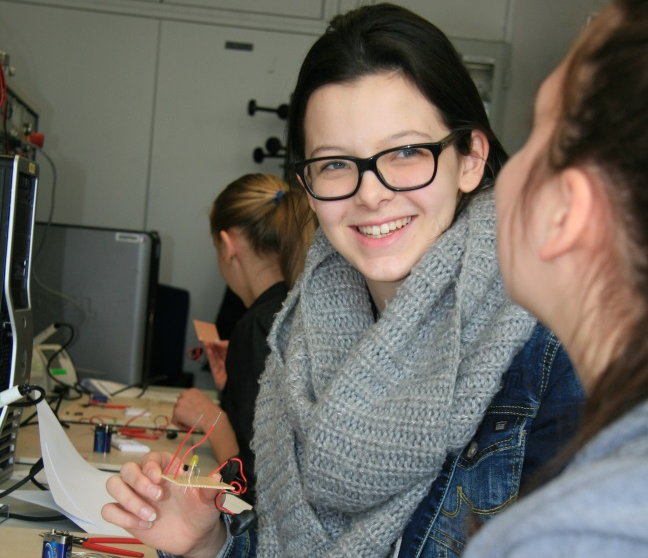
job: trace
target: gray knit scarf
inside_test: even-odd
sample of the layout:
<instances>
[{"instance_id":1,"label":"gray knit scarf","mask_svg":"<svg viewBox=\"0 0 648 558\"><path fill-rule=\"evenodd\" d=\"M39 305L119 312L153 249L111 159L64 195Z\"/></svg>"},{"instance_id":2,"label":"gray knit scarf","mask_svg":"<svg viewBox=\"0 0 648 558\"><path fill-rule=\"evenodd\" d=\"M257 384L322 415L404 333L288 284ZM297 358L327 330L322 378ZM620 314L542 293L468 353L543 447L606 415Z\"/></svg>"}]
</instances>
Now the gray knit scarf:
<instances>
[{"instance_id":1,"label":"gray knit scarf","mask_svg":"<svg viewBox=\"0 0 648 558\"><path fill-rule=\"evenodd\" d=\"M434 243L388 304L380 318L375 322L364 277L339 255L320 231L308 255L304 272L277 317L269 341L272 351L263 374L256 410L254 447L256 455L259 525L258 557L284 558L386 557L418 504L428 492L449 452L463 448L472 438L514 355L531 335L535 321L507 299L497 266L493 195L489 192L474 199L454 224Z\"/></svg>"}]
</instances>

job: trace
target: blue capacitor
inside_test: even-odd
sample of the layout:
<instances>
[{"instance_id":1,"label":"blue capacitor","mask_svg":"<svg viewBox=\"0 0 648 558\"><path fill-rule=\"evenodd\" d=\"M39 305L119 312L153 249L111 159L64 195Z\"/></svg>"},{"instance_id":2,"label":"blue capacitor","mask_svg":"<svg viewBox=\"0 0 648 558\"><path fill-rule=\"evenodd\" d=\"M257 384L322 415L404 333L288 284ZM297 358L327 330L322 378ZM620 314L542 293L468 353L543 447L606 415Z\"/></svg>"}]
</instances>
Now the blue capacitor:
<instances>
[{"instance_id":1,"label":"blue capacitor","mask_svg":"<svg viewBox=\"0 0 648 558\"><path fill-rule=\"evenodd\" d=\"M104 424L100 424L95 427L94 448L94 452L101 453L109 453L111 449L112 430L112 426Z\"/></svg>"}]
</instances>

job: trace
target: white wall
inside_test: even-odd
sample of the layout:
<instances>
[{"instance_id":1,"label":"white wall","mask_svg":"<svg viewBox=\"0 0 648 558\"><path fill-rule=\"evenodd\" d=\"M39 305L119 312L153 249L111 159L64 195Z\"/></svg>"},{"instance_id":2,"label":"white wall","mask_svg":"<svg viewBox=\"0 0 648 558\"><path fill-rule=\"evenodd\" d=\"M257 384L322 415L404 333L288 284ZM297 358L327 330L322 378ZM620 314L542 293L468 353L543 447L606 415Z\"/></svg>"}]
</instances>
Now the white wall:
<instances>
[{"instance_id":1,"label":"white wall","mask_svg":"<svg viewBox=\"0 0 648 558\"><path fill-rule=\"evenodd\" d=\"M503 124L499 132L509 150L513 151L519 148L527 138L533 117L532 108L536 92L542 81L560 62L578 34L586 24L588 15L595 13L608 3L603 0L511 0L512 4L507 40L512 46L509 80Z\"/></svg>"},{"instance_id":2,"label":"white wall","mask_svg":"<svg viewBox=\"0 0 648 558\"><path fill-rule=\"evenodd\" d=\"M259 165L252 161L252 150L271 136L283 137L284 122L269 113L246 114L250 98L267 107L287 103L302 57L333 14L359 5L363 0L23 0L0 0L0 51L8 51L17 74L8 83L25 95L41 113L39 129L46 134L45 149L57 165L58 177L54 222L160 231L162 239L161 281L190 290L192 298L191 318L213 319L225 284L219 276L209 236L206 213L213 198L231 179L250 171L282 173L275 159ZM501 69L503 111L497 125L504 143L510 150L519 147L528 132L533 98L539 82L556 65L590 13L602 5L602 0L397 0L433 21L459 44L506 47ZM48 213L53 172L41 157L41 187L37 215L43 219ZM226 41L252 44L252 52L225 49Z\"/></svg>"},{"instance_id":3,"label":"white wall","mask_svg":"<svg viewBox=\"0 0 648 558\"><path fill-rule=\"evenodd\" d=\"M56 198L55 219L72 223L124 227L141 227L146 205L146 185L148 177L149 158L147 148L151 134L159 25L157 21L115 15L0 2L0 49L10 53L12 65L16 67L15 78L8 78L9 85L18 87L40 112L39 127L46 135L45 149L55 159L59 177L59 187ZM43 184L46 196L39 196L39 214L49 207L50 168L43 164Z\"/></svg>"}]
</instances>

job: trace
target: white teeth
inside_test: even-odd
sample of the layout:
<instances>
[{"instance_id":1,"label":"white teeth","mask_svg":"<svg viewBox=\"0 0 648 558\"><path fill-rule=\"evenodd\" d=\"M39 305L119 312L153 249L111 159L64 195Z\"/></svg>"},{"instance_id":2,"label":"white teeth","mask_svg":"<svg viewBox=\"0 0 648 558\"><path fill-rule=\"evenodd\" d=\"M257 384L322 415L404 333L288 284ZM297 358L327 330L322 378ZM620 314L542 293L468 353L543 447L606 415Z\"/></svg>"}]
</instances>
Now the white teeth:
<instances>
[{"instance_id":1,"label":"white teeth","mask_svg":"<svg viewBox=\"0 0 648 558\"><path fill-rule=\"evenodd\" d=\"M390 234L390 233L407 225L411 222L411 216L403 219L400 219L383 224L379 226L375 225L371 226L359 226L357 230L366 236L380 238Z\"/></svg>"}]
</instances>

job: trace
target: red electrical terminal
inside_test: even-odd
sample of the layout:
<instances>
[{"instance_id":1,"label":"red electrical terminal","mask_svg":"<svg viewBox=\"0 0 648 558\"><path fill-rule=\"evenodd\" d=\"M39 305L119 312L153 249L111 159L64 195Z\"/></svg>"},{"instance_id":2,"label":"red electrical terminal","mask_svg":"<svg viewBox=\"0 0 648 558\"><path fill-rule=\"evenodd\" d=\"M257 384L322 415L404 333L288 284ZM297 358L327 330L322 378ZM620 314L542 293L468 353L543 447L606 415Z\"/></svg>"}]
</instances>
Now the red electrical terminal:
<instances>
[{"instance_id":1,"label":"red electrical terminal","mask_svg":"<svg viewBox=\"0 0 648 558\"><path fill-rule=\"evenodd\" d=\"M33 133L28 134L26 138L29 143L34 145L40 148L42 148L44 143L44 134L42 133L35 132Z\"/></svg>"}]
</instances>

